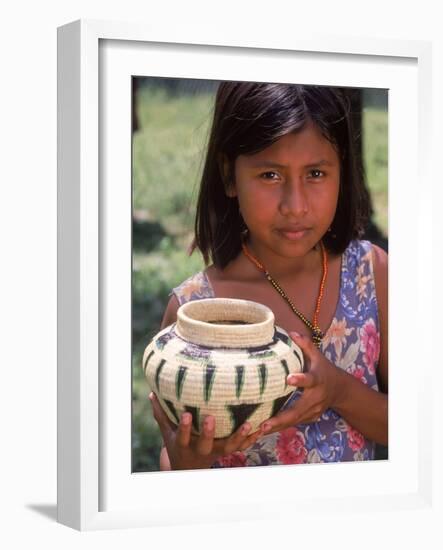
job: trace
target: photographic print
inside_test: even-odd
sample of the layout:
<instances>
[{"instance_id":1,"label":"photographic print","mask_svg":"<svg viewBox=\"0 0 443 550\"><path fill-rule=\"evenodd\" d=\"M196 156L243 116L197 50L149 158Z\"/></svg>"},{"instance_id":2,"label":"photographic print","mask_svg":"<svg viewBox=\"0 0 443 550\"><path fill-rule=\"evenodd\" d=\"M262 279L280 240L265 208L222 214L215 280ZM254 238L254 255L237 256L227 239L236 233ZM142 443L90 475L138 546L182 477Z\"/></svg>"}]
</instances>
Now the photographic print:
<instances>
[{"instance_id":1,"label":"photographic print","mask_svg":"<svg viewBox=\"0 0 443 550\"><path fill-rule=\"evenodd\" d=\"M215 468L379 460L388 458L387 272L388 268L388 89L132 76L132 472L178 469Z\"/></svg>"}]
</instances>

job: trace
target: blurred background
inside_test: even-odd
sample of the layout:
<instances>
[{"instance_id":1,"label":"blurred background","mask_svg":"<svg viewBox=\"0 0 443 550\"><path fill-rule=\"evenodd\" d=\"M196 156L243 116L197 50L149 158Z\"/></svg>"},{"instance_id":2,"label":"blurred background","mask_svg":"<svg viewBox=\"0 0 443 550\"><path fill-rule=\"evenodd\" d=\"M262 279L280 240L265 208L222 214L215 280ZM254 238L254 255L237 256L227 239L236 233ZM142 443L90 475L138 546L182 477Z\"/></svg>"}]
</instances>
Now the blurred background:
<instances>
[{"instance_id":1,"label":"blurred background","mask_svg":"<svg viewBox=\"0 0 443 550\"><path fill-rule=\"evenodd\" d=\"M134 472L158 470L161 436L151 412L148 396L150 390L141 367L143 351L149 341L158 331L171 289L205 266L198 254L188 255L187 250L192 240L194 214L199 182L212 116L214 97L218 82L200 80L133 77L132 159L133 210L132 319L132 463ZM388 91L379 89L344 89L351 101L362 166L372 201L373 212L365 237L388 250ZM377 459L387 458L387 447L377 447Z\"/></svg>"}]
</instances>

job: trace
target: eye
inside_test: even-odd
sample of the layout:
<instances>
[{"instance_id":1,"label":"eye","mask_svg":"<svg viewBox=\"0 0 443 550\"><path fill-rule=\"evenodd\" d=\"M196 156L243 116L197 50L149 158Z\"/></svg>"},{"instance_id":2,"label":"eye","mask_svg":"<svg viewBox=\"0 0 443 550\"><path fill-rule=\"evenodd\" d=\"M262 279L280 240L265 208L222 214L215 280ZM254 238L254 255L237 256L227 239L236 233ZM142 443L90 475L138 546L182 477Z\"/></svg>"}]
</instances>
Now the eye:
<instances>
[{"instance_id":1,"label":"eye","mask_svg":"<svg viewBox=\"0 0 443 550\"><path fill-rule=\"evenodd\" d=\"M325 174L324 172L318 169L313 169L309 171L309 177L311 177L314 179L318 179L324 176Z\"/></svg>"},{"instance_id":2,"label":"eye","mask_svg":"<svg viewBox=\"0 0 443 550\"><path fill-rule=\"evenodd\" d=\"M261 173L259 177L262 179L269 181L277 181L279 178L280 180L280 176L277 172L271 171L267 171L262 173Z\"/></svg>"}]
</instances>

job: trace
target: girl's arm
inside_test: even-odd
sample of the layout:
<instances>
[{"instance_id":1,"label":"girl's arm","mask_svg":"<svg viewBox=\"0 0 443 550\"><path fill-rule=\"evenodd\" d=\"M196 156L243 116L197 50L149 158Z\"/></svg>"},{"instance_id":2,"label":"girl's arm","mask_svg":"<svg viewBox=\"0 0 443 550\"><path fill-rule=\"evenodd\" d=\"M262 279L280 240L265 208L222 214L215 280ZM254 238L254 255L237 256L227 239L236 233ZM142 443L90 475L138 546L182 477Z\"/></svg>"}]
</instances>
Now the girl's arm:
<instances>
[{"instance_id":1,"label":"girl's arm","mask_svg":"<svg viewBox=\"0 0 443 550\"><path fill-rule=\"evenodd\" d=\"M304 388L303 394L293 407L264 422L262 426L265 433L271 433L296 424L316 421L327 408L332 408L337 412L354 428L367 438L383 445L388 445L388 347L387 308L388 304L387 293L388 283L387 254L379 248L374 246L374 273L379 313L381 342L378 375L380 392L373 390L350 374L335 366L325 358L308 337L301 336L296 333L291 333L291 338L302 348L309 370L305 373L290 375L287 380L289 384Z\"/></svg>"},{"instance_id":2,"label":"girl's arm","mask_svg":"<svg viewBox=\"0 0 443 550\"><path fill-rule=\"evenodd\" d=\"M338 383L339 389L338 393L339 397L331 407L351 425L355 429L367 438L380 444L384 445L388 445L388 398L387 394L375 391L359 381L351 375L338 369Z\"/></svg>"},{"instance_id":3,"label":"girl's arm","mask_svg":"<svg viewBox=\"0 0 443 550\"><path fill-rule=\"evenodd\" d=\"M162 330L173 323L177 321L177 311L179 307L179 303L174 293L169 300L164 313L160 328Z\"/></svg>"},{"instance_id":4,"label":"girl's arm","mask_svg":"<svg viewBox=\"0 0 443 550\"><path fill-rule=\"evenodd\" d=\"M160 454L160 461L159 459L160 467L160 471L166 471L171 470L171 466L169 458L166 447L163 445Z\"/></svg>"},{"instance_id":5,"label":"girl's arm","mask_svg":"<svg viewBox=\"0 0 443 550\"><path fill-rule=\"evenodd\" d=\"M355 428L368 438L384 445L388 444L388 313L388 255L380 248L373 245L374 273L379 314L380 330L380 355L377 374L380 392L372 390L344 371L338 370L339 377L338 394L336 402L333 408Z\"/></svg>"},{"instance_id":6,"label":"girl's arm","mask_svg":"<svg viewBox=\"0 0 443 550\"><path fill-rule=\"evenodd\" d=\"M388 392L388 256L385 251L373 244L373 257L374 273L379 314L380 330L380 355L377 376L380 390L387 394Z\"/></svg>"}]
</instances>

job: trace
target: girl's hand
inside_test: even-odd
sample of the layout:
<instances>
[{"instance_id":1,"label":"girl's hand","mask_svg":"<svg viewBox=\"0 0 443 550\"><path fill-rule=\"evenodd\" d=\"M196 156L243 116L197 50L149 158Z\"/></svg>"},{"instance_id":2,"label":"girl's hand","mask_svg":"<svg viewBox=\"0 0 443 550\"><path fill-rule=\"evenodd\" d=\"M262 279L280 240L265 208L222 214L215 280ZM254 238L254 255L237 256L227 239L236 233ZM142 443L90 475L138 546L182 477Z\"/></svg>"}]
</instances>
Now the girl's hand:
<instances>
[{"instance_id":1,"label":"girl's hand","mask_svg":"<svg viewBox=\"0 0 443 550\"><path fill-rule=\"evenodd\" d=\"M210 468L215 461L219 458L239 450L244 450L251 446L262 434L261 429L250 435L251 425L246 422L233 434L226 438L214 439L215 429L215 417L207 416L203 422L202 433L198 436L191 435L192 423L192 414L187 412L182 414L179 425L175 426L169 419L162 409L158 400L153 392L149 396L153 410L154 417L160 428L172 470Z\"/></svg>"},{"instance_id":2,"label":"girl's hand","mask_svg":"<svg viewBox=\"0 0 443 550\"><path fill-rule=\"evenodd\" d=\"M267 420L260 426L265 434L273 433L298 424L318 421L325 410L333 406L338 396L338 370L330 361L329 362L308 337L293 332L289 334L293 340L301 349L304 355L307 372L287 375L287 383L304 389L303 393L293 406L279 413L274 417Z\"/></svg>"}]
</instances>

